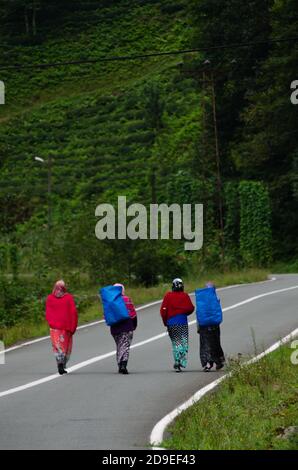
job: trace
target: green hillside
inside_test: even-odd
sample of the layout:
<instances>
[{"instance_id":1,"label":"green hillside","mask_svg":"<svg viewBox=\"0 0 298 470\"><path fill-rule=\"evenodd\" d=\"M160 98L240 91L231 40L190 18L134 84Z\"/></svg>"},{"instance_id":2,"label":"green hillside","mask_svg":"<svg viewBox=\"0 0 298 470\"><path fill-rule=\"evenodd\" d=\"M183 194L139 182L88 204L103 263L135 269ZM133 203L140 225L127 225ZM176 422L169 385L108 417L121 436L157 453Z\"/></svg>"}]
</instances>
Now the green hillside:
<instances>
[{"instance_id":1,"label":"green hillside","mask_svg":"<svg viewBox=\"0 0 298 470\"><path fill-rule=\"evenodd\" d=\"M195 98L194 84L179 80L180 94L171 85L177 74L173 67L180 58L165 58L157 60L109 63L80 67L65 67L42 70L3 71L3 80L6 84L6 106L1 109L1 158L3 165L1 188L5 191L6 186L19 192L18 181L22 178L22 191L27 199L40 194L43 184L41 170L33 160L34 156L46 157L51 151L55 159L55 193L68 197L77 194L88 197L92 194L100 194L109 187L109 178L116 165L121 180L123 168L127 174L126 182L133 187L137 186L135 179L143 176L149 167L157 131L152 125L150 113L145 113L144 87L149 83L158 83L157 93L170 91L167 113L169 122L172 114L192 115ZM171 43L174 48L180 48L186 40L187 18L184 10L180 14L163 11L163 2L119 2L112 6L94 7L98 2L93 2L93 9L79 10L64 16L62 35L60 25L56 25L54 21L43 24L42 36L36 45L7 46L6 63L38 63L77 60L84 58L140 53L150 49L161 50ZM188 98L181 94L188 84ZM134 173L130 182L131 167ZM148 93L155 93L149 86ZM127 28L130 23L134 28Z\"/></svg>"},{"instance_id":2,"label":"green hillside","mask_svg":"<svg viewBox=\"0 0 298 470\"><path fill-rule=\"evenodd\" d=\"M52 158L52 203L54 222L60 235L59 224L66 218L72 225L71 214L82 214L82 204L94 226L94 208L100 202L115 201L116 195L121 194L136 202L150 203L155 190L161 200L182 198L171 182L171 175L179 175L181 170L190 175L193 166L197 165L195 143L200 129L198 88L194 79L182 75L177 64L182 61L180 55L143 60L103 63L81 66L67 66L49 69L4 70L1 76L6 85L6 106L1 109L1 188L3 231L11 233L16 228L27 235L25 244L35 243L33 250L36 254L36 238L42 239L47 221L47 167L35 162L35 157ZM88 3L80 2L76 11L65 12L60 24L53 18L40 18L40 31L36 37L19 38L24 44L16 46L16 35L22 30L23 24L17 24L19 29L4 31L6 65L22 63L28 64L80 60L85 58L139 54L150 51L166 51L171 46L175 51L188 45L191 30L187 1L173 6L166 2L147 2L98 2ZM7 210L7 203L14 208L13 213ZM30 265L35 268L31 253ZM37 266L42 261L37 256ZM36 237L37 229L42 233Z\"/></svg>"},{"instance_id":3,"label":"green hillside","mask_svg":"<svg viewBox=\"0 0 298 470\"><path fill-rule=\"evenodd\" d=\"M170 57L145 61L120 62L79 67L66 67L42 70L3 71L3 78L7 88L6 106L1 109L1 184L2 194L15 194L26 199L30 213L35 212L45 187L43 170L34 161L35 155L46 159L49 154L53 155L54 191L57 200L76 197L84 199L101 195L113 185L113 193L133 189L133 196L148 200L148 183L144 184L155 159L160 160L160 150L165 152L163 142L159 146L156 141L160 134L172 134L178 127L180 135L175 138L182 147L187 147L190 133L196 132L198 112L195 108L197 99L194 81L178 75L175 65L181 58ZM187 2L173 9L165 2L116 2L110 7L84 9L65 15L63 23L63 35L54 21L43 24L42 36L36 45L7 46L8 63L37 63L77 60L84 58L139 53L150 50L164 50L171 44L174 49L182 47L187 43L188 19L185 8ZM150 107L155 98L163 114L162 122L157 122ZM170 169L171 163L166 161L164 166ZM178 158L183 161L183 154Z\"/></svg>"}]
</instances>

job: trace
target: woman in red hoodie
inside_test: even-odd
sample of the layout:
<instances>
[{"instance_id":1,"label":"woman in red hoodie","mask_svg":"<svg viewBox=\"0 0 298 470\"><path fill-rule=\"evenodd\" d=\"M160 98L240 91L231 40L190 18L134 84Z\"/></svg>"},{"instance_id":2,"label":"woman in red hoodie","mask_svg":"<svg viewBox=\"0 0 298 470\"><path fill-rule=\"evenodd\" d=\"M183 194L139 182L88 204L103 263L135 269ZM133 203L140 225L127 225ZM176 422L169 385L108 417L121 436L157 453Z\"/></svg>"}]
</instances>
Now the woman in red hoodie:
<instances>
[{"instance_id":1,"label":"woman in red hoodie","mask_svg":"<svg viewBox=\"0 0 298 470\"><path fill-rule=\"evenodd\" d=\"M188 323L187 316L191 314L194 310L194 307L188 294L184 292L184 288L183 281L179 278L173 279L172 288L172 292L167 293L164 298L161 306L160 313L164 324L167 328L172 344L174 360L174 368L177 372L181 372L181 368L185 368L187 364L188 348Z\"/></svg>"},{"instance_id":2,"label":"woman in red hoodie","mask_svg":"<svg viewBox=\"0 0 298 470\"><path fill-rule=\"evenodd\" d=\"M61 375L68 372L64 369L70 357L72 349L73 336L76 330L78 321L78 317L75 302L73 296L67 292L65 284L63 280L56 281L56 283L51 294L47 297L46 304L46 319L50 327L50 335L54 353L56 358L59 374Z\"/></svg>"}]
</instances>

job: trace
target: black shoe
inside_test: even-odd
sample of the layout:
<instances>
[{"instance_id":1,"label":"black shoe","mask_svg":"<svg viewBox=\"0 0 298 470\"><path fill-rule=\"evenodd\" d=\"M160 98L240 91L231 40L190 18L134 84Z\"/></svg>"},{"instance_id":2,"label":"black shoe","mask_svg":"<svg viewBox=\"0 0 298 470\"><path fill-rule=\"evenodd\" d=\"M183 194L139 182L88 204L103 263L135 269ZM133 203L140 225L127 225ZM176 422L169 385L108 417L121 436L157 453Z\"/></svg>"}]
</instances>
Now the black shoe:
<instances>
[{"instance_id":1,"label":"black shoe","mask_svg":"<svg viewBox=\"0 0 298 470\"><path fill-rule=\"evenodd\" d=\"M181 372L181 365L179 363L175 363L174 366L174 368L177 373Z\"/></svg>"},{"instance_id":2,"label":"black shoe","mask_svg":"<svg viewBox=\"0 0 298 470\"><path fill-rule=\"evenodd\" d=\"M222 363L218 363L220 364L216 364L216 370L219 370L223 368L224 366L224 364Z\"/></svg>"},{"instance_id":3,"label":"black shoe","mask_svg":"<svg viewBox=\"0 0 298 470\"><path fill-rule=\"evenodd\" d=\"M213 362L206 362L208 363L204 366L203 367L204 369L208 369L209 371L213 368L214 364Z\"/></svg>"},{"instance_id":4,"label":"black shoe","mask_svg":"<svg viewBox=\"0 0 298 470\"><path fill-rule=\"evenodd\" d=\"M62 374L67 373L64 368L64 366L61 362L59 365L58 363L58 372L60 375L64 375Z\"/></svg>"},{"instance_id":5,"label":"black shoe","mask_svg":"<svg viewBox=\"0 0 298 470\"><path fill-rule=\"evenodd\" d=\"M208 363L203 367L203 371L206 372L212 371L211 370L213 366L213 363Z\"/></svg>"},{"instance_id":6,"label":"black shoe","mask_svg":"<svg viewBox=\"0 0 298 470\"><path fill-rule=\"evenodd\" d=\"M128 375L127 364L127 362L126 361L122 361L121 363L120 361L119 368L119 373L123 374L124 375Z\"/></svg>"}]
</instances>

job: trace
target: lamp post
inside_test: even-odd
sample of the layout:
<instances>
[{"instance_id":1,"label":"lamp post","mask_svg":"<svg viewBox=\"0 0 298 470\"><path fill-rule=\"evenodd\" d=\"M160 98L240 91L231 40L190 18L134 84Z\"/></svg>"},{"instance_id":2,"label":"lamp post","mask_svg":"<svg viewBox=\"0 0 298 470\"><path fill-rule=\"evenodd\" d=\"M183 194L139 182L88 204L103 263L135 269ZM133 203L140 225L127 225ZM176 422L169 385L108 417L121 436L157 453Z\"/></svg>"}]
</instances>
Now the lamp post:
<instances>
[{"instance_id":1,"label":"lamp post","mask_svg":"<svg viewBox=\"0 0 298 470\"><path fill-rule=\"evenodd\" d=\"M36 156L34 159L42 164L47 163L48 172L47 181L47 191L48 211L48 230L50 231L52 223L52 207L51 203L52 185L52 157L50 154L46 162L43 158Z\"/></svg>"}]
</instances>

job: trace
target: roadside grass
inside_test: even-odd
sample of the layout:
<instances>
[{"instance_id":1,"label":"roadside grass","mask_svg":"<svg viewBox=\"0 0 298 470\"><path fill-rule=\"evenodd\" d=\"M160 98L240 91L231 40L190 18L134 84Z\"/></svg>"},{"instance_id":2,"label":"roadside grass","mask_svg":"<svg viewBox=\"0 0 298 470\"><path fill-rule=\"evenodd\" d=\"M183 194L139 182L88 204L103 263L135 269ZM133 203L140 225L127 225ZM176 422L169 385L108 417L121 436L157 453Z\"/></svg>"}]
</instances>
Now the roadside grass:
<instances>
[{"instance_id":1,"label":"roadside grass","mask_svg":"<svg viewBox=\"0 0 298 470\"><path fill-rule=\"evenodd\" d=\"M262 281L267 279L268 275L268 271L263 269L248 269L241 271L233 271L225 273L212 272L202 273L196 277L194 276L185 280L185 288L188 292L192 291L197 287L202 287L208 280L212 280L218 288L229 285ZM0 338L7 347L24 340L36 338L41 336L48 335L48 327L44 319L37 322L31 321L26 321L9 328L0 328ZM101 303L97 296L99 285L92 288L88 287L86 291L79 293L86 296L87 300L78 306L79 316L79 325L89 322L99 320L103 318L103 313ZM167 290L171 289L171 285L166 283L162 283L156 286L147 288L139 286L127 286L126 293L132 298L135 305L140 306L149 302L158 300L162 298ZM156 321L159 321L158 309L157 311Z\"/></svg>"},{"instance_id":2,"label":"roadside grass","mask_svg":"<svg viewBox=\"0 0 298 470\"><path fill-rule=\"evenodd\" d=\"M216 389L180 415L168 429L168 436L162 446L170 449L191 450L289 450L298 449L298 433L288 437L283 433L287 428L298 425L298 365L291 364L291 356L293 352L289 344L282 347L265 357L255 364L241 367L240 362L232 361L229 367L233 374L230 378L223 381Z\"/></svg>"}]
</instances>

